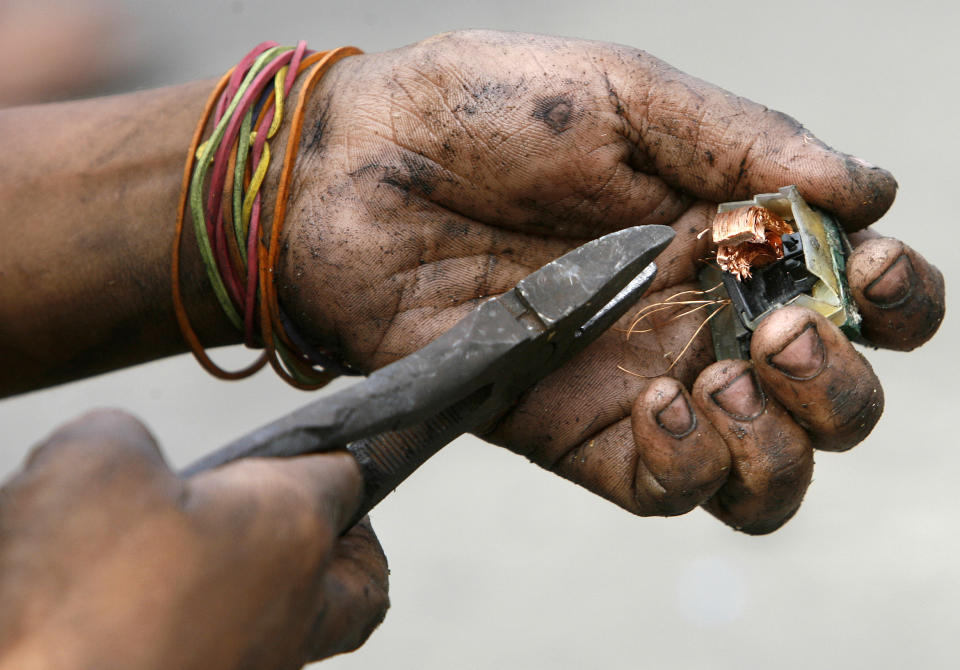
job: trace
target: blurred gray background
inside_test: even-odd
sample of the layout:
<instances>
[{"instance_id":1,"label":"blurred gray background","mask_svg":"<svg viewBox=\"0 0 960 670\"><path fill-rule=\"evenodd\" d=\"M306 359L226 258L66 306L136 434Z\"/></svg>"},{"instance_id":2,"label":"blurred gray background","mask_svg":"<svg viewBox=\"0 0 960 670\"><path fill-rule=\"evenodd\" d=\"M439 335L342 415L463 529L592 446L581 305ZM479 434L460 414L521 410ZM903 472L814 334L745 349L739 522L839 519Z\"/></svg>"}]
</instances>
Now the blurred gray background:
<instances>
[{"instance_id":1,"label":"blurred gray background","mask_svg":"<svg viewBox=\"0 0 960 670\"><path fill-rule=\"evenodd\" d=\"M676 519L638 519L507 452L472 439L461 439L437 456L376 510L373 520L392 565L392 610L363 650L328 662L327 668L823 668L955 668L958 662L960 511L957 482L960 450L951 416L960 402L954 381L957 301L951 301L946 322L933 342L913 355L869 352L887 394L887 412L872 436L851 454L819 454L814 482L799 516L774 535L758 538L736 534L700 510ZM639 46L690 73L795 116L826 142L891 170L901 184L897 202L878 228L923 251L952 281L958 277L956 193L960 94L960 2L645 2L489 0L468 5L432 0L389 2L131 0L114 6L125 71L104 85L116 89L156 86L220 74L261 39L290 43L305 37L315 49L353 43L368 51L388 50L455 27L481 27L578 36ZM4 446L0 459L3 474L13 471L31 444L68 417L98 405L128 407L150 424L174 463L178 465L311 398L264 373L242 383L223 383L208 377L191 358L182 357L0 402ZM245 360L250 353L230 350L220 360Z\"/></svg>"}]
</instances>

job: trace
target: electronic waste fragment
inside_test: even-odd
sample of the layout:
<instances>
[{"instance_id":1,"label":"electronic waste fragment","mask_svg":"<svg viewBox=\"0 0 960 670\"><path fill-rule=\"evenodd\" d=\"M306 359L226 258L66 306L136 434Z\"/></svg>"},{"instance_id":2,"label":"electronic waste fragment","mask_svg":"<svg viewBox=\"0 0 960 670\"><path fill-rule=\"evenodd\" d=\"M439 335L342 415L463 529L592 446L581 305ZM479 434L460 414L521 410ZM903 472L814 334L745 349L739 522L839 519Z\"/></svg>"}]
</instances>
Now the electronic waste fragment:
<instances>
[{"instance_id":1,"label":"electronic waste fragment","mask_svg":"<svg viewBox=\"0 0 960 670\"><path fill-rule=\"evenodd\" d=\"M701 288L717 298L729 298L730 304L711 319L710 326L717 360L736 358L749 359L751 335L761 321L774 310L786 305L794 304L817 311L838 326L852 340L860 340L860 316L850 296L845 273L846 259L852 249L846 236L836 221L830 215L807 204L795 186L785 186L775 193L757 195L751 200L720 204L711 231L718 253L698 275Z\"/></svg>"}]
</instances>

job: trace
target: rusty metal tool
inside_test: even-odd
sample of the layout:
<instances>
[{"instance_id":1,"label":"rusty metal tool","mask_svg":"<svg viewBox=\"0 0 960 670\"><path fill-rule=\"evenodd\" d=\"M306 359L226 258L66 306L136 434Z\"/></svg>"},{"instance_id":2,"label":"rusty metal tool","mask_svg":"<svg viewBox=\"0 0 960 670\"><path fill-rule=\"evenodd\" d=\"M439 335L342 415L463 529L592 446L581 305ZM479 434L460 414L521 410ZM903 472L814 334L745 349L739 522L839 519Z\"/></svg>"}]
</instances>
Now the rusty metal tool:
<instances>
[{"instance_id":1,"label":"rusty metal tool","mask_svg":"<svg viewBox=\"0 0 960 670\"><path fill-rule=\"evenodd\" d=\"M651 225L620 230L584 244L529 275L508 292L483 303L443 335L416 352L375 372L364 380L307 405L240 438L194 463L181 473L188 476L245 457L290 457L344 448L355 457L364 477L364 501L355 519L362 517L427 459L462 433L489 428L528 388L575 355L618 320L648 287L657 270L652 261L669 243L675 233L668 227Z\"/></svg>"}]
</instances>

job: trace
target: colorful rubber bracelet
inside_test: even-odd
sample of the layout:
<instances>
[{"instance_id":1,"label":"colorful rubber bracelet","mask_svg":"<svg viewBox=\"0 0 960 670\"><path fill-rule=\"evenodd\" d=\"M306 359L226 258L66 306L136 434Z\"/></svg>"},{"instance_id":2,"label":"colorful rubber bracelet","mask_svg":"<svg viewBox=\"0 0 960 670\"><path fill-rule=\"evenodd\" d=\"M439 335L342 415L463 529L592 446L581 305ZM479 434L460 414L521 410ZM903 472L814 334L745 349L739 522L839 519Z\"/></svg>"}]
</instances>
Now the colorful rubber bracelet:
<instances>
[{"instance_id":1,"label":"colorful rubber bracelet","mask_svg":"<svg viewBox=\"0 0 960 670\"><path fill-rule=\"evenodd\" d=\"M181 193L178 204L178 213L175 229L171 265L172 296L175 314L181 332L198 362L209 372L215 376L225 379L239 379L252 375L267 363L266 353L261 354L251 365L236 371L227 371L217 365L207 355L204 348L192 326L183 301L180 279L180 250L189 191L195 158L204 130L212 115L218 98L228 85L232 71L229 71L218 83L206 105L201 119L195 131L187 158L181 185Z\"/></svg>"},{"instance_id":2,"label":"colorful rubber bracelet","mask_svg":"<svg viewBox=\"0 0 960 670\"><path fill-rule=\"evenodd\" d=\"M293 385L302 388L319 388L338 375L332 371L307 370L303 363L306 356L299 357L285 356L283 361L291 365L291 372L284 369L278 354L294 350L295 344L288 339L283 340L284 326L280 319L275 280L280 235L283 229L293 168L297 157L306 105L315 86L332 65L345 57L362 53L359 49L352 47L341 47L322 55L307 75L299 94L299 98L291 120L284 162L278 187L269 245L260 244L261 327L261 334L270 364L280 376Z\"/></svg>"},{"instance_id":3,"label":"colorful rubber bracelet","mask_svg":"<svg viewBox=\"0 0 960 670\"><path fill-rule=\"evenodd\" d=\"M323 53L308 52L305 41L294 47L282 47L271 41L259 44L217 83L195 132L184 173L178 211L172 265L173 300L178 324L195 357L207 371L221 378L234 379L248 376L268 362L284 380L300 388L317 388L340 374L354 372L350 367L312 345L299 335L279 304L276 293L275 274L292 170L297 156L306 103L318 81L334 63L346 56L363 53L350 46ZM183 301L179 272L184 219L188 205L200 255L213 292L231 323L244 333L246 346L256 347L258 338L265 351L252 365L237 371L223 370L208 357L191 324ZM298 75L307 73L292 115L269 235L261 233L261 190L272 159L269 142L283 124L287 101ZM210 138L201 144L203 132L213 120Z\"/></svg>"}]
</instances>

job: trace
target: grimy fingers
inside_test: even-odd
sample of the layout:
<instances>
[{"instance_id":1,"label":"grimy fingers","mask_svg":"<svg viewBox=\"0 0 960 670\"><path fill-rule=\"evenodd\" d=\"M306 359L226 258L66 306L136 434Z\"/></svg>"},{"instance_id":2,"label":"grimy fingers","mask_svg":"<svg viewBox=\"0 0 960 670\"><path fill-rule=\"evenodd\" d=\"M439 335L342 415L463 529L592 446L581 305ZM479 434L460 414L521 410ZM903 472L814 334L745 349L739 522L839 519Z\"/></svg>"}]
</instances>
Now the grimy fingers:
<instances>
[{"instance_id":1,"label":"grimy fingers","mask_svg":"<svg viewBox=\"0 0 960 670\"><path fill-rule=\"evenodd\" d=\"M874 345L890 349L908 351L920 346L933 336L943 319L945 310L945 291L943 275L914 250L898 240L881 237L872 237L861 241L848 260L847 275L851 290L863 317L862 330L864 337Z\"/></svg>"},{"instance_id":2,"label":"grimy fingers","mask_svg":"<svg viewBox=\"0 0 960 670\"><path fill-rule=\"evenodd\" d=\"M835 213L851 231L862 228L882 217L894 200L897 185L891 173L828 147L794 119L679 71L644 52L624 47L615 48L592 44L585 48L597 68L602 69L610 84L611 96L617 99L625 121L624 130L647 162L634 165L640 171L655 173L673 187L714 202L742 199L794 183L809 202Z\"/></svg>"},{"instance_id":3,"label":"grimy fingers","mask_svg":"<svg viewBox=\"0 0 960 670\"><path fill-rule=\"evenodd\" d=\"M710 421L724 440L731 456L731 471L723 486L703 507L732 527L751 534L769 533L782 526L798 509L813 474L813 450L806 432L795 422L778 402L763 392L750 362L726 360L708 367L696 381L692 395L702 415Z\"/></svg>"},{"instance_id":4,"label":"grimy fingers","mask_svg":"<svg viewBox=\"0 0 960 670\"><path fill-rule=\"evenodd\" d=\"M826 450L843 451L859 443L871 432L883 411L884 397L880 383L869 364L837 327L816 312L789 305L774 312L761 323L754 334L751 345L751 355L763 388L771 392L809 433L815 447Z\"/></svg>"},{"instance_id":5,"label":"grimy fingers","mask_svg":"<svg viewBox=\"0 0 960 670\"><path fill-rule=\"evenodd\" d=\"M561 369L540 381L487 437L529 458L534 462L639 515L682 514L708 499L724 480L730 462L727 449L708 421L700 417L683 387L692 384L700 370L713 359L705 333L695 334L703 319L697 313L670 321L672 329L625 338L624 332L634 319L629 315ZM692 346L671 367L669 359L692 342ZM661 294L651 294L640 305L654 305ZM680 289L674 287L667 290L670 295Z\"/></svg>"},{"instance_id":6,"label":"grimy fingers","mask_svg":"<svg viewBox=\"0 0 960 670\"><path fill-rule=\"evenodd\" d=\"M683 514L708 500L725 481L730 465L728 450L716 430L697 410L685 388L676 379L660 378L653 381L637 398L630 417L623 419L579 444L552 465L553 471L641 516Z\"/></svg>"}]
</instances>

